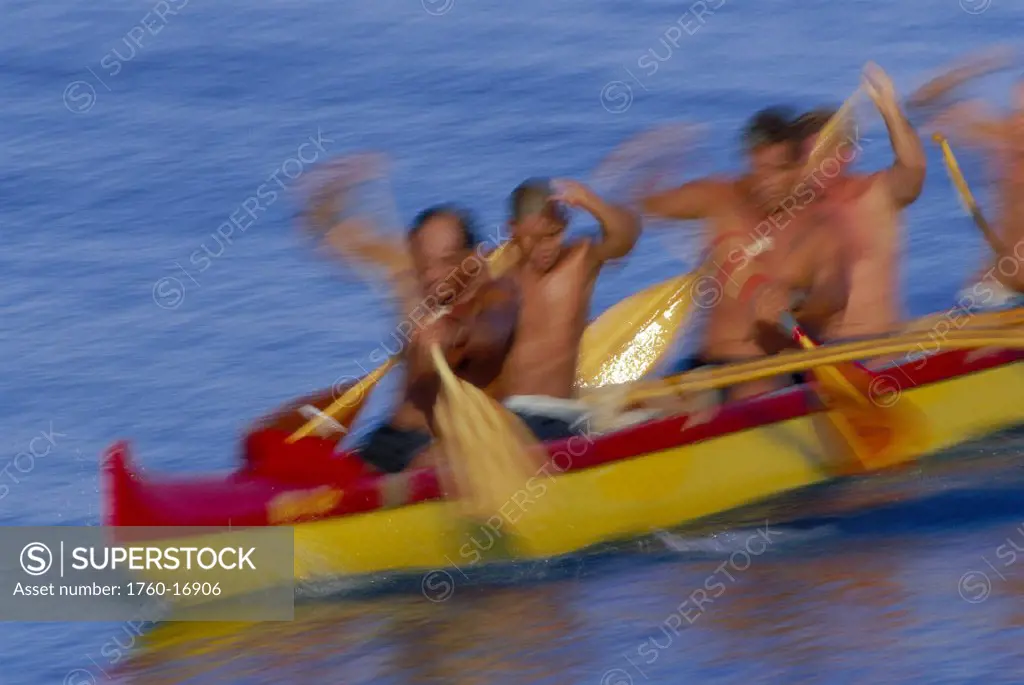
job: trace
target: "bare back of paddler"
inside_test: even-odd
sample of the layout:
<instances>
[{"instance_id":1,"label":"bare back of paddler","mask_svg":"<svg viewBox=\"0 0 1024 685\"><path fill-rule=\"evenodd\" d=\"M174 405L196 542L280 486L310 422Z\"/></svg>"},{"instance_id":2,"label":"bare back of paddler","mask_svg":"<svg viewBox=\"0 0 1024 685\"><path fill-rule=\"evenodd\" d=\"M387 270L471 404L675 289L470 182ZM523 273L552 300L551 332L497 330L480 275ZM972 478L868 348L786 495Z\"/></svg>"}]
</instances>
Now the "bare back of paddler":
<instances>
[{"instance_id":1,"label":"bare back of paddler","mask_svg":"<svg viewBox=\"0 0 1024 685\"><path fill-rule=\"evenodd\" d=\"M764 351L757 338L756 323L744 287L758 270L773 271L785 250L777 249L793 237L792 213L784 210L783 203L791 194L800 159L792 134L792 113L785 108L773 107L756 113L745 128L743 139L750 170L740 178L706 178L687 183L677 188L641 198L644 214L679 220L702 220L705 226L704 275L694 286L694 301L705 308L706 319L699 351L685 366L689 368L730 363L763 356ZM723 398L738 399L773 390L778 384L768 381L737 386L722 394Z\"/></svg>"},{"instance_id":2,"label":"bare back of paddler","mask_svg":"<svg viewBox=\"0 0 1024 685\"><path fill-rule=\"evenodd\" d=\"M510 198L510 226L512 237L521 254L519 263L512 273L518 285L520 308L513 345L502 374L501 387L506 406L520 417L541 441L568 438L580 430L579 421L585 414L585 408L573 399L581 341L586 327L593 290L601 268L607 261L623 257L631 251L640 234L640 219L630 210L605 202L586 186L576 182L529 179L514 190ZM581 208L596 217L601 229L601 238L564 242L568 221L563 205Z\"/></svg>"},{"instance_id":3,"label":"bare back of paddler","mask_svg":"<svg viewBox=\"0 0 1024 685\"><path fill-rule=\"evenodd\" d=\"M1002 116L987 112L979 103L965 103L955 107L940 117L938 121L951 138L979 147L990 156L996 181L995 186L999 203L993 228L999 245L994 246L996 253L976 276L973 282L961 291L959 301L966 311L998 310L1024 306L1024 79L1015 85L1011 113Z\"/></svg>"},{"instance_id":4,"label":"bare back of paddler","mask_svg":"<svg viewBox=\"0 0 1024 685\"><path fill-rule=\"evenodd\" d=\"M514 283L509 279L491 279L480 251L471 214L453 205L442 205L422 211L410 226L405 247L372 235L363 219L352 218L336 223L327 231L326 240L344 259L359 261L387 272L397 293L408 326L399 326L397 330L412 330L397 354L402 362L401 399L390 419L380 425L356 448L361 457L375 469L391 474L435 461L430 446L433 441L433 408L441 385L429 353L433 343L440 346L456 376L483 389L498 378L511 343L519 308Z\"/></svg>"},{"instance_id":5,"label":"bare back of paddler","mask_svg":"<svg viewBox=\"0 0 1024 685\"><path fill-rule=\"evenodd\" d=\"M845 245L841 253L848 262L850 293L846 308L827 328L823 337L828 340L875 336L893 332L903 319L899 269L902 246L902 211L920 196L926 173L926 156L920 139L900 107L898 96L888 75L879 67L870 63L865 70L863 88L874 102L887 126L895 160L890 168L871 174L842 173L830 179L819 200L814 203L814 217L840 236ZM803 132L805 149L818 143L817 136L825 122L819 120L816 126L808 126ZM853 146L848 146L848 152L836 152L842 167L852 160ZM840 131L841 136L850 135Z\"/></svg>"}]
</instances>

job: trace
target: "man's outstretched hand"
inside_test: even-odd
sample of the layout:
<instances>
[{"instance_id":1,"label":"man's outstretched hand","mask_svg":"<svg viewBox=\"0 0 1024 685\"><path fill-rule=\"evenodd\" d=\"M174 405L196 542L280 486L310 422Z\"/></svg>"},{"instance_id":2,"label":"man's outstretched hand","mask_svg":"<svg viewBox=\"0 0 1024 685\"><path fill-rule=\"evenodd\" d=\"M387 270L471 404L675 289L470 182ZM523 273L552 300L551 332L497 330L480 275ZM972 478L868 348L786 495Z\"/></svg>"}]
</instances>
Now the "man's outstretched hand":
<instances>
[{"instance_id":1,"label":"man's outstretched hand","mask_svg":"<svg viewBox=\"0 0 1024 685\"><path fill-rule=\"evenodd\" d=\"M306 195L305 228L315 236L322 236L332 229L339 221L339 215L350 207L352 190L361 184L384 177L387 170L387 159L384 155L376 153L360 153L331 161L316 168L300 183L299 192Z\"/></svg>"},{"instance_id":2,"label":"man's outstretched hand","mask_svg":"<svg viewBox=\"0 0 1024 685\"><path fill-rule=\"evenodd\" d=\"M863 89L872 100L881 112L891 112L899 109L899 97L892 81L888 74L879 66L870 61L864 68L863 77Z\"/></svg>"}]
</instances>

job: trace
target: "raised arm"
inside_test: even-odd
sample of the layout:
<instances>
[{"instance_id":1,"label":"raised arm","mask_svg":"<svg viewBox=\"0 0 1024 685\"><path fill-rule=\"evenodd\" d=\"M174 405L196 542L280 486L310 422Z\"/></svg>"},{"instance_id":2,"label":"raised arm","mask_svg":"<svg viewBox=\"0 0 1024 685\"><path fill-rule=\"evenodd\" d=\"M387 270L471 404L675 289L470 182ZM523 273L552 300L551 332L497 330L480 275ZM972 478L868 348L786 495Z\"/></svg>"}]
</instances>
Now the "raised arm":
<instances>
[{"instance_id":1,"label":"raised arm","mask_svg":"<svg viewBox=\"0 0 1024 685\"><path fill-rule=\"evenodd\" d=\"M411 256L400 241L384 237L376 234L368 217L353 216L342 220L334 224L326 233L324 241L335 253L345 261L357 265L367 265L381 272L392 280L404 277L412 267Z\"/></svg>"},{"instance_id":2,"label":"raised arm","mask_svg":"<svg viewBox=\"0 0 1024 685\"><path fill-rule=\"evenodd\" d=\"M601 228L602 238L598 243L594 244L593 253L599 263L626 256L633 248L639 237L641 230L641 221L636 213L625 207L607 202L587 187L575 181L557 180L553 182L556 193L552 199L570 206L581 208L590 213L598 222Z\"/></svg>"},{"instance_id":3,"label":"raised arm","mask_svg":"<svg viewBox=\"0 0 1024 685\"><path fill-rule=\"evenodd\" d=\"M413 273L411 257L403 242L380 234L369 216L352 215L343 216L350 203L349 198L354 181L351 176L331 181L312 193L305 216L311 232L322 237L323 243L333 255L366 276L366 269L376 273L376 280L384 279L403 303L408 304L416 300L417 286Z\"/></svg>"},{"instance_id":4,"label":"raised arm","mask_svg":"<svg viewBox=\"0 0 1024 685\"><path fill-rule=\"evenodd\" d=\"M1000 118L979 101L969 101L956 104L944 111L929 122L928 128L938 131L950 138L966 144L991 149L998 148L1005 144L1009 137L1009 128L1006 121Z\"/></svg>"},{"instance_id":5,"label":"raised arm","mask_svg":"<svg viewBox=\"0 0 1024 685\"><path fill-rule=\"evenodd\" d=\"M1004 47L987 52L964 61L961 65L946 71L939 76L930 80L911 94L906 101L907 109L922 109L939 104L955 90L967 82L1008 67L1012 64L1013 52L1009 49Z\"/></svg>"},{"instance_id":6,"label":"raised arm","mask_svg":"<svg viewBox=\"0 0 1024 685\"><path fill-rule=\"evenodd\" d=\"M666 191L643 196L639 202L643 214L661 218L683 220L697 220L706 218L712 214L716 201L720 197L726 185L724 181L716 179L699 179Z\"/></svg>"},{"instance_id":7,"label":"raised arm","mask_svg":"<svg viewBox=\"0 0 1024 685\"><path fill-rule=\"evenodd\" d=\"M895 89L889 76L877 65L869 62L864 73L864 89L874 102L886 124L895 158L893 165L881 174L896 206L902 208L914 202L920 194L924 184L926 173L926 156L922 141L902 110Z\"/></svg>"}]
</instances>

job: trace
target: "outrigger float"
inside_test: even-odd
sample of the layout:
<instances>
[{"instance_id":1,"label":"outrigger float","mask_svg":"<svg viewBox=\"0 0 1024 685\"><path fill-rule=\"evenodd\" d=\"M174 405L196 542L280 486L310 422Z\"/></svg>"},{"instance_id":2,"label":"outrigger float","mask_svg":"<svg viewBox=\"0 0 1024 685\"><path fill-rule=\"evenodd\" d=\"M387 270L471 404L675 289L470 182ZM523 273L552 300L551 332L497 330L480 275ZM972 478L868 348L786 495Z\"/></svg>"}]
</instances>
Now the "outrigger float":
<instances>
[{"instance_id":1,"label":"outrigger float","mask_svg":"<svg viewBox=\"0 0 1024 685\"><path fill-rule=\"evenodd\" d=\"M488 525L500 535L503 522L536 519L515 542L515 559L544 559L677 526L846 475L836 467L834 435L823 429L824 408L807 386L797 386L766 396L725 405L713 416L682 415L656 419L604 434L546 444L550 461ZM294 572L297 582L389 572L415 572L460 566L479 558L464 530L460 528L433 470L423 469L396 475L353 475L358 457L335 452L335 441L311 436L288 446L280 440L261 445L259 430L247 441L244 466L229 475L179 477L142 475L134 463L128 442L113 444L102 461L106 526L153 526L226 527L294 526ZM953 331L937 344L934 334L918 334L790 352L767 359L685 374L677 379L680 392L726 386L748 379L815 368L825 363L910 352L902 361L879 372L897 401L914 403L927 422L924 439L890 456L878 469L897 467L958 444L1024 424L1024 337L1017 331L988 329Z\"/></svg>"}]
</instances>

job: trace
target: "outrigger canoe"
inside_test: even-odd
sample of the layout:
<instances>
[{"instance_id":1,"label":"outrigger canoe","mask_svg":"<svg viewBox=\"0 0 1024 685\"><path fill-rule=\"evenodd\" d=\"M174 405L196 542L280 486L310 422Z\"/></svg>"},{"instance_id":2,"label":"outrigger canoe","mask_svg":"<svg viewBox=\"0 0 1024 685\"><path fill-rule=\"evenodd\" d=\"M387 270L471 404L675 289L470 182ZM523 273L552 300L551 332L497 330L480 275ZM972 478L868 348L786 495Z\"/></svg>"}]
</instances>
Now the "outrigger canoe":
<instances>
[{"instance_id":1,"label":"outrigger canoe","mask_svg":"<svg viewBox=\"0 0 1024 685\"><path fill-rule=\"evenodd\" d=\"M547 444L551 465L500 513L510 521L529 515L542 502L556 505L555 513L516 546L516 559L546 559L676 526L836 478L831 462L834 445L821 429L821 405L807 387L796 386L774 394L726 405L713 417L676 416L652 420L606 434ZM105 524L112 526L294 526L296 581L461 567L481 558L473 549L493 545L482 532L470 538L452 523L456 520L432 470L351 478L352 457L339 454L330 459L302 458L318 452L317 438L305 438L294 445L294 473L257 469L252 459L233 474L190 477L144 476L135 464L127 441L114 444L104 456ZM926 416L928 437L914 452L887 466L898 466L958 444L1024 424L1024 351L989 349L957 349L910 358L885 370Z\"/></svg>"}]
</instances>

